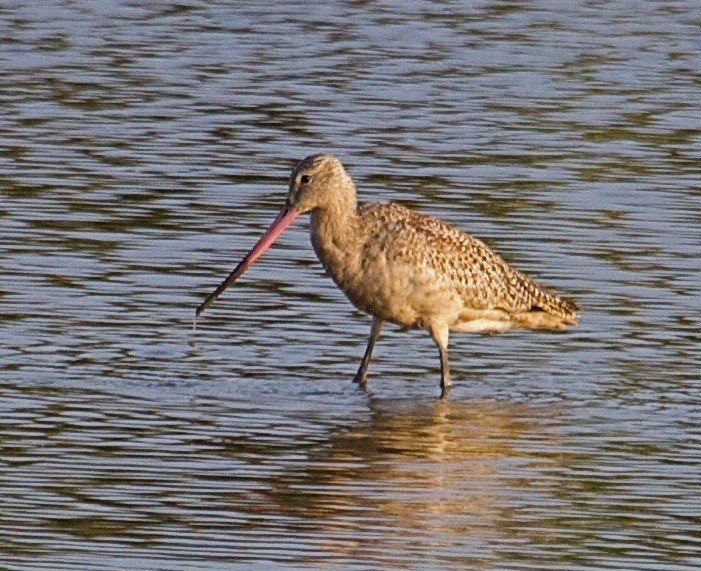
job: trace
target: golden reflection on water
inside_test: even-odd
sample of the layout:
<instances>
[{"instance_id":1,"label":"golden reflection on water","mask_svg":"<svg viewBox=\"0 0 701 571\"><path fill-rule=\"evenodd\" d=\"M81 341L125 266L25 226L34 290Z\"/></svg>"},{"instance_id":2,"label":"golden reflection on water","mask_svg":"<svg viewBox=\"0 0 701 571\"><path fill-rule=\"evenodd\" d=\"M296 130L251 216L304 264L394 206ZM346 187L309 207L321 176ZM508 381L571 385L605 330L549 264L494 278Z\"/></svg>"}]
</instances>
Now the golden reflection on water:
<instances>
[{"instance_id":1,"label":"golden reflection on water","mask_svg":"<svg viewBox=\"0 0 701 571\"><path fill-rule=\"evenodd\" d=\"M458 3L338 2L311 16L306 2L211 2L42 2L15 0L0 3L3 84L0 159L0 250L3 278L0 289L0 567L33 569L226 568L245 561L268 567L326 557L327 568L528 569L699 568L698 439L699 217L698 27L685 2L631 2L475 3L467 16ZM511 381L498 389L509 401L404 399L405 381L423 376L420 360L390 337L381 344L398 348L373 364L373 388L390 399L365 399L323 376L355 366L366 331L330 280L322 278L302 223L290 231L227 303L200 325L208 339L190 353L185 342L193 310L213 279L245 245L253 243L281 200L290 161L324 149L343 157L364 200L394 200L439 217L485 240L515 264L583 302L582 322L564 337L520 336L460 349L476 373L476 394L485 394L497 376ZM567 395L567 408L518 404ZM429 381L417 393L434 393Z\"/></svg>"},{"instance_id":2,"label":"golden reflection on water","mask_svg":"<svg viewBox=\"0 0 701 571\"><path fill-rule=\"evenodd\" d=\"M265 509L300 518L305 532L314 521L324 539L319 538L324 551L349 553L357 549L395 549L395 543L411 538L445 547L486 539L503 529L502 520L508 517L509 500L530 484L523 471L531 468L536 475L544 463L551 466L561 460L557 455L528 451L524 441L536 441L543 451L558 437L547 429L547 421L560 413L557 407L531 407L518 403L481 400L447 400L421 401L377 399L370 397L370 418L331 433L327 441L311 451L302 472L282 475L264 495ZM347 533L355 525L360 534ZM480 558L470 561L476 566Z\"/></svg>"}]
</instances>

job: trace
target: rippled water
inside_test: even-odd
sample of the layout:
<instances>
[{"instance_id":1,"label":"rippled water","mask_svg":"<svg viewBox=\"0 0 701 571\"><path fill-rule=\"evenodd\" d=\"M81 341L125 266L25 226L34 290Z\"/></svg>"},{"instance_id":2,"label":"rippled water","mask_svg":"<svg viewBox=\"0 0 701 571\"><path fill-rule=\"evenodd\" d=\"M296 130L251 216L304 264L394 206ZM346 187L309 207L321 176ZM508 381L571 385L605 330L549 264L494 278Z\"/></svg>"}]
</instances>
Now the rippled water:
<instances>
[{"instance_id":1,"label":"rippled water","mask_svg":"<svg viewBox=\"0 0 701 571\"><path fill-rule=\"evenodd\" d=\"M341 568L688 569L701 567L701 279L701 74L700 9L697 2L474 2L353 2L349 3L215 2L39 2L7 0L0 5L0 559L3 568L89 569ZM282 205L288 171L296 159L321 150L332 151L345 162L365 199L392 199L441 217L486 240L515 265L579 301L581 323L565 335L523 332L492 336L454 335L450 349L455 385L447 402L438 401L438 358L426 334L386 328L371 366L368 396L350 382L364 348L370 320L355 311L324 274L308 243L305 221L296 223L272 250L190 330L194 309L249 247Z\"/></svg>"}]
</instances>

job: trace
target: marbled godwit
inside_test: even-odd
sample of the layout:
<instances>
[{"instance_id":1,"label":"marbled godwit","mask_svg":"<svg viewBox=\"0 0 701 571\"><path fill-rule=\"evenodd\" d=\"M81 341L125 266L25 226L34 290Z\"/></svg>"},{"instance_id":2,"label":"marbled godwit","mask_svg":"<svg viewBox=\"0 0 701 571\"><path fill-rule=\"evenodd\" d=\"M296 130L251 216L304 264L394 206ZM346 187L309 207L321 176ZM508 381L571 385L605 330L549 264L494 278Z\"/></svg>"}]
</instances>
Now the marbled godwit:
<instances>
[{"instance_id":1,"label":"marbled godwit","mask_svg":"<svg viewBox=\"0 0 701 571\"><path fill-rule=\"evenodd\" d=\"M373 316L370 338L355 379L364 389L371 354L384 322L390 321L406 328L426 329L438 347L440 357L442 398L451 386L447 352L450 332L495 332L510 329L560 329L577 322L576 305L543 288L531 278L508 266L505 261L480 241L434 217L416 212L394 203L357 204L355 185L338 159L329 154L316 154L301 160L292 171L286 205L265 233L233 271L197 309L197 317L266 250L283 230L300 214L311 212L311 242L318 257L335 282L355 307Z\"/></svg>"}]
</instances>

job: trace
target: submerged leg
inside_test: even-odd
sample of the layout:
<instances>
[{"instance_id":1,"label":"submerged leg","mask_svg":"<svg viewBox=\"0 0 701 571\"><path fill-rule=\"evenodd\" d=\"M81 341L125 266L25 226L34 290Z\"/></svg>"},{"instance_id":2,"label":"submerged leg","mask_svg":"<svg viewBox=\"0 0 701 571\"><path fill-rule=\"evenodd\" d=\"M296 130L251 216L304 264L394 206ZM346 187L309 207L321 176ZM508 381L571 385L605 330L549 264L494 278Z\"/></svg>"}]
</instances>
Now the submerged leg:
<instances>
[{"instance_id":1,"label":"submerged leg","mask_svg":"<svg viewBox=\"0 0 701 571\"><path fill-rule=\"evenodd\" d=\"M448 349L449 331L448 326L443 326L439 327L431 327L429 331L434 341L438 346L440 355L441 373L441 398L445 398L447 395L452 384L450 376L447 347Z\"/></svg>"},{"instance_id":2,"label":"submerged leg","mask_svg":"<svg viewBox=\"0 0 701 571\"><path fill-rule=\"evenodd\" d=\"M377 318L373 318L371 333L365 353L357 373L354 379L362 388L366 388L366 377L369 364L375 343L380 333L383 323L381 319Z\"/></svg>"}]
</instances>

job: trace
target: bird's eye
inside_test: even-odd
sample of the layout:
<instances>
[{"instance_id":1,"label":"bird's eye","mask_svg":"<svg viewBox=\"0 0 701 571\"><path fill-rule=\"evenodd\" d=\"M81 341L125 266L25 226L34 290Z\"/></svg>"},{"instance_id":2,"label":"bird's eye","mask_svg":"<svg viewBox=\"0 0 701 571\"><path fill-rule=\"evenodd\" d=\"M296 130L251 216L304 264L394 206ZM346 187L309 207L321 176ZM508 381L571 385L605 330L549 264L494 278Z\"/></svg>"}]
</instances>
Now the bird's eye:
<instances>
[{"instance_id":1,"label":"bird's eye","mask_svg":"<svg viewBox=\"0 0 701 571\"><path fill-rule=\"evenodd\" d=\"M300 179L301 184L306 184L309 182L310 178L308 175L302 175Z\"/></svg>"}]
</instances>

